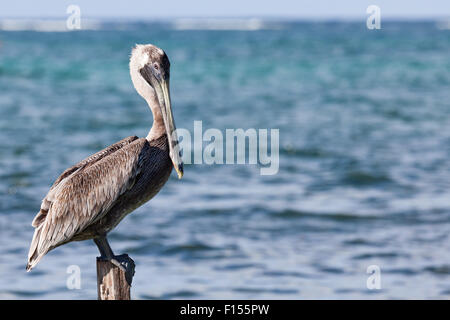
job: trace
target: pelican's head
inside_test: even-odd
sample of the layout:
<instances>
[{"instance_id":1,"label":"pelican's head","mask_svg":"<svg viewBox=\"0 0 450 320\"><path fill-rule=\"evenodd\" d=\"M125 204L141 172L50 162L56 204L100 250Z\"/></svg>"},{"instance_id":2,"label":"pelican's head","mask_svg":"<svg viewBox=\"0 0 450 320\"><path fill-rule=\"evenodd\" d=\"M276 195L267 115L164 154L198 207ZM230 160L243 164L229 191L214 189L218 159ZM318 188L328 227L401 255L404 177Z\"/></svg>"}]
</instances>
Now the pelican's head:
<instances>
[{"instance_id":1,"label":"pelican's head","mask_svg":"<svg viewBox=\"0 0 450 320\"><path fill-rule=\"evenodd\" d=\"M170 155L172 162L179 178L183 176L183 165L180 154L177 135L171 107L171 102L169 86L170 70L170 63L168 58L163 50L153 45L149 44L147 45L136 45L132 52L130 63L130 72L133 83L138 92L149 104L152 108L157 105L161 112L168 139Z\"/></svg>"}]
</instances>

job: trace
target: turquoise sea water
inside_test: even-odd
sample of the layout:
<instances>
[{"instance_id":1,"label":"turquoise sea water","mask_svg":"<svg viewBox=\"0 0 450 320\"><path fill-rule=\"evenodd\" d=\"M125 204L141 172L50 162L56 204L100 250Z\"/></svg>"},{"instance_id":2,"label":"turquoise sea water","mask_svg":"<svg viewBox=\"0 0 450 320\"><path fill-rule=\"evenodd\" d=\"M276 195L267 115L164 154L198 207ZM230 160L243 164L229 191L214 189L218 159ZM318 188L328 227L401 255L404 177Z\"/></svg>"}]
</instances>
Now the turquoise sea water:
<instances>
[{"instance_id":1,"label":"turquoise sea water","mask_svg":"<svg viewBox=\"0 0 450 320\"><path fill-rule=\"evenodd\" d=\"M135 299L177 298L321 299L450 298L450 30L440 30L434 22L385 22L380 30L367 30L364 22L350 23L276 22L258 30L181 30L170 23L133 23L107 24L98 30L74 32L0 32L0 299L96 299L95 258L98 250L91 241L67 244L49 253L30 274L24 271L33 230L30 224L52 182L67 167L106 146L130 135L146 136L152 122L151 113L132 87L127 66L131 47L136 43L153 43L165 49L171 60L171 89L176 126L192 130L194 120L203 120L203 128L278 128L280 132L280 167L278 175L261 176L257 165L187 165L182 181L173 176L155 198L129 216L109 236L115 253L127 252L137 263L132 294ZM381 291L366 288L368 266L377 264L381 271ZM81 267L81 290L69 290L66 285L69 265Z\"/></svg>"}]
</instances>

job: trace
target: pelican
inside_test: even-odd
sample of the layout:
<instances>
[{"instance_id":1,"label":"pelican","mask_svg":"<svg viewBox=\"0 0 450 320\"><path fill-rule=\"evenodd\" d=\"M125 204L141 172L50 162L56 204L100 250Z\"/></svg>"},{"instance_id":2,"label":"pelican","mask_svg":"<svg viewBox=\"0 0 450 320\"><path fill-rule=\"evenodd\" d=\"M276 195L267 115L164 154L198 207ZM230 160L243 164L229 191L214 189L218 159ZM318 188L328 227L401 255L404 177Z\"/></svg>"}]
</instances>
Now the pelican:
<instances>
[{"instance_id":1,"label":"pelican","mask_svg":"<svg viewBox=\"0 0 450 320\"><path fill-rule=\"evenodd\" d=\"M127 280L134 274L134 262L132 268L127 255L115 256L107 240L107 234L127 215L154 197L168 180L173 166L181 179L183 173L183 165L179 151L175 125L172 112L169 87L170 69L169 59L163 50L153 45L136 45L132 50L129 66L132 82L136 90L146 101L153 115L153 124L146 138L128 137L96 153L67 169L58 177L43 200L39 211L31 223L35 229L28 255L27 271L31 271L48 251L69 242L93 239L100 252L101 258L111 262L126 272Z\"/></svg>"}]
</instances>

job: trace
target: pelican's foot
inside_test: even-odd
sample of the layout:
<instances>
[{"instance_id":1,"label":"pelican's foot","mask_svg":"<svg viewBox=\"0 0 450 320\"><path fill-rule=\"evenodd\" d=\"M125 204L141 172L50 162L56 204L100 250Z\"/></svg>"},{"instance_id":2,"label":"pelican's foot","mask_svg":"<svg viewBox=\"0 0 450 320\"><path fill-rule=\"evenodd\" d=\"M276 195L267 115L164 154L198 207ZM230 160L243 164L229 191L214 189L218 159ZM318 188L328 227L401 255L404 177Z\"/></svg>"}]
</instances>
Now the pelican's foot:
<instances>
[{"instance_id":1,"label":"pelican's foot","mask_svg":"<svg viewBox=\"0 0 450 320\"><path fill-rule=\"evenodd\" d=\"M125 276L126 280L131 287L132 280L135 273L135 264L133 260L126 254L122 254L122 255L115 256L113 257L115 258L111 259L111 263L115 264L117 266L123 271L125 272Z\"/></svg>"},{"instance_id":2,"label":"pelican's foot","mask_svg":"<svg viewBox=\"0 0 450 320\"><path fill-rule=\"evenodd\" d=\"M135 264L133 260L126 254L122 254L122 255L113 256L112 260L105 257L101 257L102 260L108 261L119 268L123 271L125 272L125 277L127 282L131 287L132 280L135 273Z\"/></svg>"}]
</instances>

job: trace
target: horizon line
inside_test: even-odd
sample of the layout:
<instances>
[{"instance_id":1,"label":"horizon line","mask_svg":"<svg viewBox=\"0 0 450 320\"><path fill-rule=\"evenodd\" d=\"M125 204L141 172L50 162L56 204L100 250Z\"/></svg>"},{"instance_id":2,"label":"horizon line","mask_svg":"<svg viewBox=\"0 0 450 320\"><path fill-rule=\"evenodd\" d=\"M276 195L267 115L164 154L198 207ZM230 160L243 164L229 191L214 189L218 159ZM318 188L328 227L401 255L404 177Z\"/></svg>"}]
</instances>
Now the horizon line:
<instances>
[{"instance_id":1,"label":"horizon line","mask_svg":"<svg viewBox=\"0 0 450 320\"><path fill-rule=\"evenodd\" d=\"M347 22L358 21L365 21L368 16L358 16L354 15L346 16L312 16L268 15L252 15L220 16L150 16L146 17L136 16L83 16L82 14L82 19L86 19L111 22L118 21L132 21L139 22L162 21L169 21L183 19L203 20L214 19L220 20L245 19L275 20L294 21L343 21ZM443 20L450 21L450 15L411 16L402 16L390 15L381 17L383 21L432 21ZM59 16L0 16L0 20L5 20L9 19L18 20L52 20L67 19L69 15L61 15Z\"/></svg>"}]
</instances>

